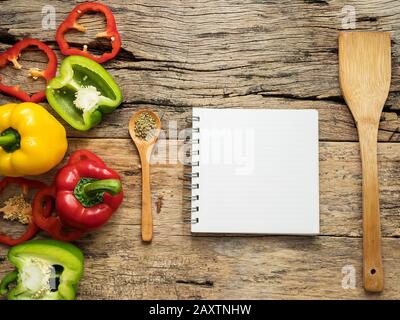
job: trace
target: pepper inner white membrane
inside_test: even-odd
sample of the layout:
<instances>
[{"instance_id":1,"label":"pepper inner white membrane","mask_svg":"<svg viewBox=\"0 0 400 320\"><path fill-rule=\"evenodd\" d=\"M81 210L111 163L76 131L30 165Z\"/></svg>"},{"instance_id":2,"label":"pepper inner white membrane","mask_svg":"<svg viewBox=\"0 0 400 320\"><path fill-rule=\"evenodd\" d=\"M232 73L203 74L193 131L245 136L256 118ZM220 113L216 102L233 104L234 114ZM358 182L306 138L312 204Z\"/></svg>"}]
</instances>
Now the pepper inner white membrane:
<instances>
[{"instance_id":1,"label":"pepper inner white membrane","mask_svg":"<svg viewBox=\"0 0 400 320\"><path fill-rule=\"evenodd\" d=\"M74 105L79 109L83 111L83 113L89 113L96 109L97 105L101 99L101 93L93 86L88 86L86 87L82 87L78 90L76 91L75 96Z\"/></svg>"},{"instance_id":2,"label":"pepper inner white membrane","mask_svg":"<svg viewBox=\"0 0 400 320\"><path fill-rule=\"evenodd\" d=\"M49 262L45 260L38 258L34 257L32 258L25 258L23 266L20 272L20 280L24 288L32 294L32 298L38 299L49 293L53 290L57 289L56 278L56 271L53 265L49 264Z\"/></svg>"}]
</instances>

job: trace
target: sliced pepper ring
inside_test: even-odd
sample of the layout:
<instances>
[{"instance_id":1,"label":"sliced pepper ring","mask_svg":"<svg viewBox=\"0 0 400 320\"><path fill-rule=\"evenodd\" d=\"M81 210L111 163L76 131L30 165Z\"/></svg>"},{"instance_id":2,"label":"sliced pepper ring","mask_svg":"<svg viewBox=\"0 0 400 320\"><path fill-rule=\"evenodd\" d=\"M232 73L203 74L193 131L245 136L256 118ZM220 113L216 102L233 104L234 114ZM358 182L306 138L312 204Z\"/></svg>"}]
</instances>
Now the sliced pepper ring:
<instances>
[{"instance_id":1,"label":"sliced pepper ring","mask_svg":"<svg viewBox=\"0 0 400 320\"><path fill-rule=\"evenodd\" d=\"M29 70L29 75L35 80L41 77L45 79L46 83L55 76L57 68L57 57L52 49L42 42L36 39L25 39L20 41L0 55L0 68L6 66L10 62L12 63L15 69L21 69L22 67L18 60L22 51L31 46L35 46L45 53L48 58L48 67L43 71L33 68ZM39 102L45 99L45 88L41 91L31 95L21 89L19 85L9 86L2 83L0 78L0 91L17 98L25 102Z\"/></svg>"},{"instance_id":2,"label":"sliced pepper ring","mask_svg":"<svg viewBox=\"0 0 400 320\"><path fill-rule=\"evenodd\" d=\"M40 190L46 187L46 185L39 181L23 178L5 177L0 182L0 192L4 190L9 184L15 184L20 186L23 194L27 194L30 189L36 189ZM16 239L6 235L0 233L0 242L7 245L12 246L16 245L32 238L35 236L39 229L34 222L33 217L29 224L24 234L20 237ZM44 214L49 214L52 210L53 206L53 202L45 200L43 210Z\"/></svg>"},{"instance_id":3,"label":"sliced pepper ring","mask_svg":"<svg viewBox=\"0 0 400 320\"><path fill-rule=\"evenodd\" d=\"M56 189L53 185L42 189L36 194L33 203L33 220L36 225L41 229L49 233L52 237L54 239L67 242L74 241L82 237L84 233L84 231L71 228L66 228L63 224L58 216L52 216L53 206L56 195ZM46 208L48 202L52 203L51 211Z\"/></svg>"},{"instance_id":4,"label":"sliced pepper ring","mask_svg":"<svg viewBox=\"0 0 400 320\"><path fill-rule=\"evenodd\" d=\"M76 6L58 28L56 34L56 39L61 51L65 55L80 55L91 59L99 63L105 62L115 57L118 53L121 47L121 39L117 29L116 22L111 10L106 6L100 3L90 2L86 2ZM111 52L106 52L99 56L91 54L87 50L87 45L84 45L83 49L71 48L65 38L65 33L72 29L84 32L87 30L82 26L77 21L85 12L99 12L104 14L106 21L106 30L97 34L95 38L105 38L110 39L112 48Z\"/></svg>"}]
</instances>

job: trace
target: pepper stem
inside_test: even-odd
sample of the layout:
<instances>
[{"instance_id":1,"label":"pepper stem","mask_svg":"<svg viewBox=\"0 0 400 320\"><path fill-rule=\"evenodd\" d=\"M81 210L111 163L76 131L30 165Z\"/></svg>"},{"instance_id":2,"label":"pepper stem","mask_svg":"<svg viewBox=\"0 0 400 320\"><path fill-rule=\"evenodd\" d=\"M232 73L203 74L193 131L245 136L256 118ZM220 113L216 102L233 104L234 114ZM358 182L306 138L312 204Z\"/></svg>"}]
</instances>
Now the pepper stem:
<instances>
[{"instance_id":1,"label":"pepper stem","mask_svg":"<svg viewBox=\"0 0 400 320\"><path fill-rule=\"evenodd\" d=\"M85 207L91 207L98 204L103 202L103 197L105 192L106 192L112 195L115 195L121 192L122 189L120 180L116 179L99 179L101 180L90 178L81 178L74 190L74 195L79 202Z\"/></svg>"},{"instance_id":2,"label":"pepper stem","mask_svg":"<svg viewBox=\"0 0 400 320\"><path fill-rule=\"evenodd\" d=\"M11 145L15 143L17 139L16 138L12 133L8 133L8 134L1 136L0 137L0 146L7 146Z\"/></svg>"},{"instance_id":3,"label":"pepper stem","mask_svg":"<svg viewBox=\"0 0 400 320\"><path fill-rule=\"evenodd\" d=\"M9 153L13 152L18 149L19 149L20 145L20 136L18 132L14 129L13 128L9 128L5 130L0 134L0 147L2 147L5 151Z\"/></svg>"},{"instance_id":4,"label":"pepper stem","mask_svg":"<svg viewBox=\"0 0 400 320\"><path fill-rule=\"evenodd\" d=\"M98 180L91 182L88 183L83 186L82 191L85 195L89 197L89 198L101 192L106 192L112 194L110 195L115 195L119 193L121 190L121 183L119 180L115 179L105 179L103 180Z\"/></svg>"}]
</instances>

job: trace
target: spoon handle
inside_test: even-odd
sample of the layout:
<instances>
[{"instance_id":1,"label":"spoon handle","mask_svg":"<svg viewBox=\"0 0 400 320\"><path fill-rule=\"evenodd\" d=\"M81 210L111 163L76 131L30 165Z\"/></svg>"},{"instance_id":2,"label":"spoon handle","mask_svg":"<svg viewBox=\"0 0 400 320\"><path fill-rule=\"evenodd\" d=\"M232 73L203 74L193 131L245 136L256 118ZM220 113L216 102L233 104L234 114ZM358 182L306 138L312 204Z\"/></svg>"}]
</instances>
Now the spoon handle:
<instances>
[{"instance_id":1,"label":"spoon handle","mask_svg":"<svg viewBox=\"0 0 400 320\"><path fill-rule=\"evenodd\" d=\"M364 284L365 290L372 292L382 292L384 285L384 279L381 255L381 234L380 219L379 196L379 189L377 163L377 142L378 124L364 122L357 125L359 134L362 165L363 183L362 181L363 199L363 228L364 274Z\"/></svg>"},{"instance_id":2,"label":"spoon handle","mask_svg":"<svg viewBox=\"0 0 400 320\"><path fill-rule=\"evenodd\" d=\"M150 166L146 156L144 156L141 161L142 171L142 207L141 226L142 240L146 242L152 242L153 230L152 204L150 185Z\"/></svg>"}]
</instances>

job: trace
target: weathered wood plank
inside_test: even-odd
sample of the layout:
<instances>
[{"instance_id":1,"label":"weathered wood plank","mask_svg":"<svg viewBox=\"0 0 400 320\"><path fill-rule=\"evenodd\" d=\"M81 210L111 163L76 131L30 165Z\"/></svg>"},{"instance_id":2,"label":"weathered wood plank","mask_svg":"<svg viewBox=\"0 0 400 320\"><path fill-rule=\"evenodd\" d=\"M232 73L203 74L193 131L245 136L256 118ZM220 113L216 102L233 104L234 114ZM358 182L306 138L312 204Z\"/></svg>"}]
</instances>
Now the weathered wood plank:
<instances>
[{"instance_id":1,"label":"weathered wood plank","mask_svg":"<svg viewBox=\"0 0 400 320\"><path fill-rule=\"evenodd\" d=\"M168 226L162 231L156 230L154 240L151 245L144 246L139 240L140 227L136 225L121 226L108 225L100 231L86 237L76 244L85 251L85 274L80 284L79 299L265 299L355 299L399 299L400 274L398 264L400 239L387 238L383 239L383 261L385 269L385 291L380 295L366 294L362 287L362 240L358 238L332 237L260 237L228 238L214 237L200 238L178 235ZM342 289L342 267L355 269L355 289ZM1 277L12 268L8 262L2 262L0 272ZM4 257L6 251L4 247L0 247L0 257Z\"/></svg>"},{"instance_id":2,"label":"weathered wood plank","mask_svg":"<svg viewBox=\"0 0 400 320\"><path fill-rule=\"evenodd\" d=\"M371 1L330 1L323 5L301 1L263 2L252 0L227 4L223 1L206 2L196 1L177 2L172 0L156 5L149 0L133 3L117 1L111 3L119 25L124 40L123 50L117 58L105 64L121 86L125 96L124 105L127 109L107 119L101 128L86 133L70 132L72 136L127 137L126 123L133 107L148 106L160 112L166 111L168 120L180 120L183 113L188 114L192 106L275 108L314 108L320 110L321 122L321 139L332 141L356 141L357 137L352 118L340 96L337 67L337 33L341 26L341 10L344 5L353 4L360 21L356 22L358 29L391 30L393 35L393 83L379 137L380 141L400 141L398 112L400 83L397 63L400 53L396 39L400 28L397 16L400 12L400 4L396 1L389 1L371 6ZM12 43L21 37L32 36L47 41L55 49L54 30L41 30L42 17L41 13L42 3L34 3L29 11L15 0L7 11L0 11L0 42ZM72 2L53 2L57 10L57 22L61 21L72 6ZM102 21L92 17L84 20L90 37L101 27ZM86 42L95 49L100 45L74 32L69 39L81 47ZM11 101L8 97L1 96L1 102ZM9 45L3 43L0 49L4 49Z\"/></svg>"},{"instance_id":3,"label":"weathered wood plank","mask_svg":"<svg viewBox=\"0 0 400 320\"><path fill-rule=\"evenodd\" d=\"M327 235L361 237L361 170L358 147L357 143L343 143L321 142L320 147L320 199L321 221L321 235ZM182 223L185 217L182 208L188 206L183 201L183 178L184 168L177 158L172 157L166 162L167 152L183 151L181 141L164 140L160 142L160 149L155 151L157 163L152 165L153 207L155 229L162 233L166 228L177 235L190 235L189 226ZM126 195L122 207L109 223L118 226L140 225L140 164L136 150L129 139L70 139L70 152L79 148L86 148L98 154L112 167L120 172L123 177L123 184ZM399 204L400 170L398 163L400 159L400 145L396 143L381 143L379 147L379 165L381 200L382 234L386 237L400 237L400 208ZM55 170L39 179L49 182L55 171ZM157 203L161 197L162 203L157 213Z\"/></svg>"},{"instance_id":4,"label":"weathered wood plank","mask_svg":"<svg viewBox=\"0 0 400 320\"><path fill-rule=\"evenodd\" d=\"M92 253L95 259L89 259L86 280L82 285L81 296L92 298L114 297L119 294L126 298L153 298L190 299L197 298L236 299L309 298L336 299L353 298L380 298L397 299L400 295L400 278L397 261L400 257L399 239L383 239L383 246L386 289L381 296L366 294L361 286L362 239L328 237L310 238L267 237L245 238L223 238L213 237L204 239L174 236L172 232L162 235L156 234L159 238L148 248L141 246L137 240L130 243L123 239L116 241L119 245L115 255L104 257L104 248L115 251L115 244L111 236L116 233L112 232L100 248ZM342 269L346 266L354 266L356 273L356 288L347 290L342 288ZM108 278L112 285L106 289L99 285L99 280L104 281L104 270L110 270ZM84 250L95 247L97 238L81 242ZM138 226L126 230L136 234L140 231ZM124 294L126 286L129 291Z\"/></svg>"},{"instance_id":5,"label":"weathered wood plank","mask_svg":"<svg viewBox=\"0 0 400 320\"><path fill-rule=\"evenodd\" d=\"M281 109L315 109L319 111L319 137L320 141L358 141L358 136L354 121L346 105L334 102L293 100L280 98L270 98L266 99L260 96L256 96L251 99L243 97L238 97L218 100L216 99L211 107L220 108L258 108ZM164 105L160 101L161 105L145 104L124 104L110 115L105 115L102 122L90 131L82 132L75 130L62 120L47 103L40 103L45 107L62 122L66 129L69 137L86 138L129 138L128 127L129 120L133 113L141 108L147 108L156 112L162 117L162 127L166 138L172 138L170 127L176 128L179 134L184 134L185 128L189 128L192 125L186 121L191 117L192 107L179 107L168 105ZM398 118L396 113L384 113L384 118L381 119L378 139L382 142L400 142L400 118ZM8 97L0 96L0 104L3 104L17 101Z\"/></svg>"}]
</instances>

